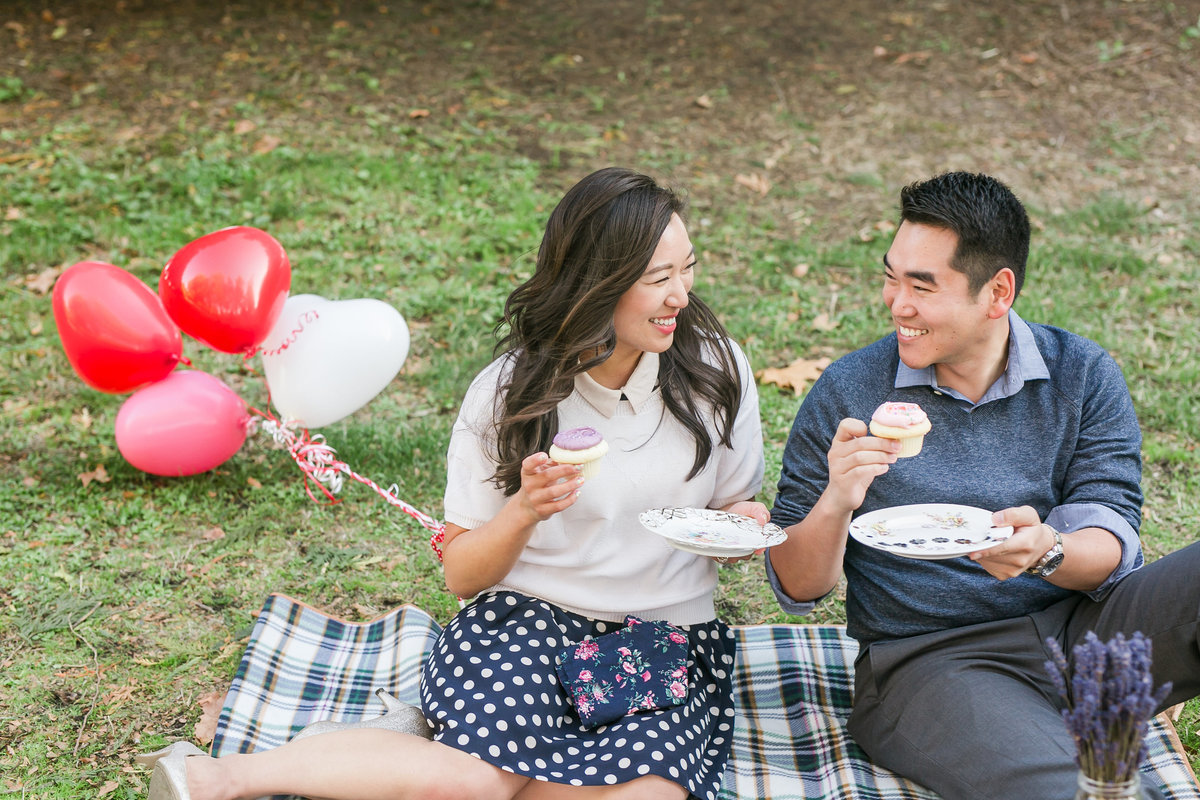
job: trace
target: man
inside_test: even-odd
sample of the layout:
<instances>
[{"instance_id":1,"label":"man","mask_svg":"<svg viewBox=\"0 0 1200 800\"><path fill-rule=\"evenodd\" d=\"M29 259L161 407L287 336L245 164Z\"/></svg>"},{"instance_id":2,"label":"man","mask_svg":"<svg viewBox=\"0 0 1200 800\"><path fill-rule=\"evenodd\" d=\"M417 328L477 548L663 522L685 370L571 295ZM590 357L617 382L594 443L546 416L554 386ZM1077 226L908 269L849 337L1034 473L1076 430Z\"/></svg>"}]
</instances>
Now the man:
<instances>
[{"instance_id":1,"label":"man","mask_svg":"<svg viewBox=\"0 0 1200 800\"><path fill-rule=\"evenodd\" d=\"M785 612L804 615L846 575L848 632L859 641L855 707L847 727L872 760L934 789L945 798L1072 798L1076 787L1075 747L1059 714L1060 703L1045 670L1045 638L1054 637L1067 653L1091 629L1103 640L1140 629L1153 642L1154 686L1173 680L1168 706L1200 692L1197 616L1200 603L1200 545L1193 545L1145 567L1140 546L1140 431L1120 368L1098 344L1057 328L1024 322L1012 309L1024 279L1030 228L1024 208L1007 187L989 176L957 172L910 185L901 191L901 223L884 260L883 296L896 332L831 364L807 394L788 438L772 520L788 529L789 541L768 551L767 574ZM847 536L852 517L878 509L917 503L952 503L992 510L994 525L1014 527L1010 539L962 558L918 561L868 547ZM869 435L866 422L884 401L917 402L933 423L919 455L898 460L899 442Z\"/></svg>"}]
</instances>

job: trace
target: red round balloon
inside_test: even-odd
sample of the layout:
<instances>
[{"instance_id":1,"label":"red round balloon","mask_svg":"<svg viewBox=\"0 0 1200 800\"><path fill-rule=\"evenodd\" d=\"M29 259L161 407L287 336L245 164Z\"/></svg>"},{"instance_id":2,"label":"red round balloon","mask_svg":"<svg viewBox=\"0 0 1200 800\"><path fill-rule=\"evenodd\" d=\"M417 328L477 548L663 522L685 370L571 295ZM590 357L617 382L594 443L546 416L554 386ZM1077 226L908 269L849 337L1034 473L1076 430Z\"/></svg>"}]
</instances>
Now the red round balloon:
<instances>
[{"instance_id":1,"label":"red round balloon","mask_svg":"<svg viewBox=\"0 0 1200 800\"><path fill-rule=\"evenodd\" d=\"M239 226L223 229L203 236L184 246L167 263L159 282L159 294L167 312L183 331L212 348L226 353L251 353L267 336L280 313L289 291L291 274L288 258L281 244L268 234L256 228Z\"/></svg>"},{"instance_id":2,"label":"red round balloon","mask_svg":"<svg viewBox=\"0 0 1200 800\"><path fill-rule=\"evenodd\" d=\"M61 341L69 362L83 381L97 390L113 393L123 393L160 380L170 373L181 360L182 342L180 331L167 315L159 298L150 287L127 271L108 263L85 261L69 267L56 281L52 295L53 312Z\"/></svg>"}]
</instances>

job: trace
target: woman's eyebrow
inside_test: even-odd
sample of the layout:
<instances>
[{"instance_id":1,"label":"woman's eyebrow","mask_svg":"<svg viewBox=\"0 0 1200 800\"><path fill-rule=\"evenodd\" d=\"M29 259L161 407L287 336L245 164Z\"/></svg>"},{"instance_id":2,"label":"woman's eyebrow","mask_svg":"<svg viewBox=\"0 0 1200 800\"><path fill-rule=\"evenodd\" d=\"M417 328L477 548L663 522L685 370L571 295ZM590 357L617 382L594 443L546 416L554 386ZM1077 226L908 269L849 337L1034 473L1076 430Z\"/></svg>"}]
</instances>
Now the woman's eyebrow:
<instances>
[{"instance_id":1,"label":"woman's eyebrow","mask_svg":"<svg viewBox=\"0 0 1200 800\"><path fill-rule=\"evenodd\" d=\"M674 265L668 261L661 264L649 266L646 271L647 274L672 268ZM685 259L685 263L694 261L695 257L695 248L693 247Z\"/></svg>"}]
</instances>

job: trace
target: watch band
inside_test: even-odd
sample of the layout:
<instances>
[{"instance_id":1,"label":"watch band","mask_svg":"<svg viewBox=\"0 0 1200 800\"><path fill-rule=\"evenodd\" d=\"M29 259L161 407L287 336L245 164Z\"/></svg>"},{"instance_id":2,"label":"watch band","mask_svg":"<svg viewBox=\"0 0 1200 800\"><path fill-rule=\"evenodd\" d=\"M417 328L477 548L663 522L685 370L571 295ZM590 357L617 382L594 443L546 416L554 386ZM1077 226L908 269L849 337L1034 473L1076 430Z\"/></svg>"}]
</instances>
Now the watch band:
<instances>
[{"instance_id":1,"label":"watch band","mask_svg":"<svg viewBox=\"0 0 1200 800\"><path fill-rule=\"evenodd\" d=\"M1057 570L1064 559L1063 543L1062 534L1057 529L1051 528L1054 535L1054 542L1052 546L1035 565L1025 570L1029 574L1040 577L1047 577Z\"/></svg>"}]
</instances>

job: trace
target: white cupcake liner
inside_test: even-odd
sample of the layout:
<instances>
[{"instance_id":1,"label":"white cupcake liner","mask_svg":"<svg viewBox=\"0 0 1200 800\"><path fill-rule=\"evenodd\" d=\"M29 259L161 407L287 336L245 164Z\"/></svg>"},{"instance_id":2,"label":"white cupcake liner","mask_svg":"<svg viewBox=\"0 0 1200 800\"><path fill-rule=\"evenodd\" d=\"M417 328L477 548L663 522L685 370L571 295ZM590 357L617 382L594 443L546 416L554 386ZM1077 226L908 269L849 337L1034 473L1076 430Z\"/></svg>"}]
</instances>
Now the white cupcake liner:
<instances>
[{"instance_id":1,"label":"white cupcake liner","mask_svg":"<svg viewBox=\"0 0 1200 800\"><path fill-rule=\"evenodd\" d=\"M594 476L598 471L603 458L598 458L591 461L580 463L580 475L586 480Z\"/></svg>"},{"instance_id":2,"label":"white cupcake liner","mask_svg":"<svg viewBox=\"0 0 1200 800\"><path fill-rule=\"evenodd\" d=\"M901 445L898 457L904 458L915 456L920 453L923 445L924 434L915 436L898 439Z\"/></svg>"}]
</instances>

